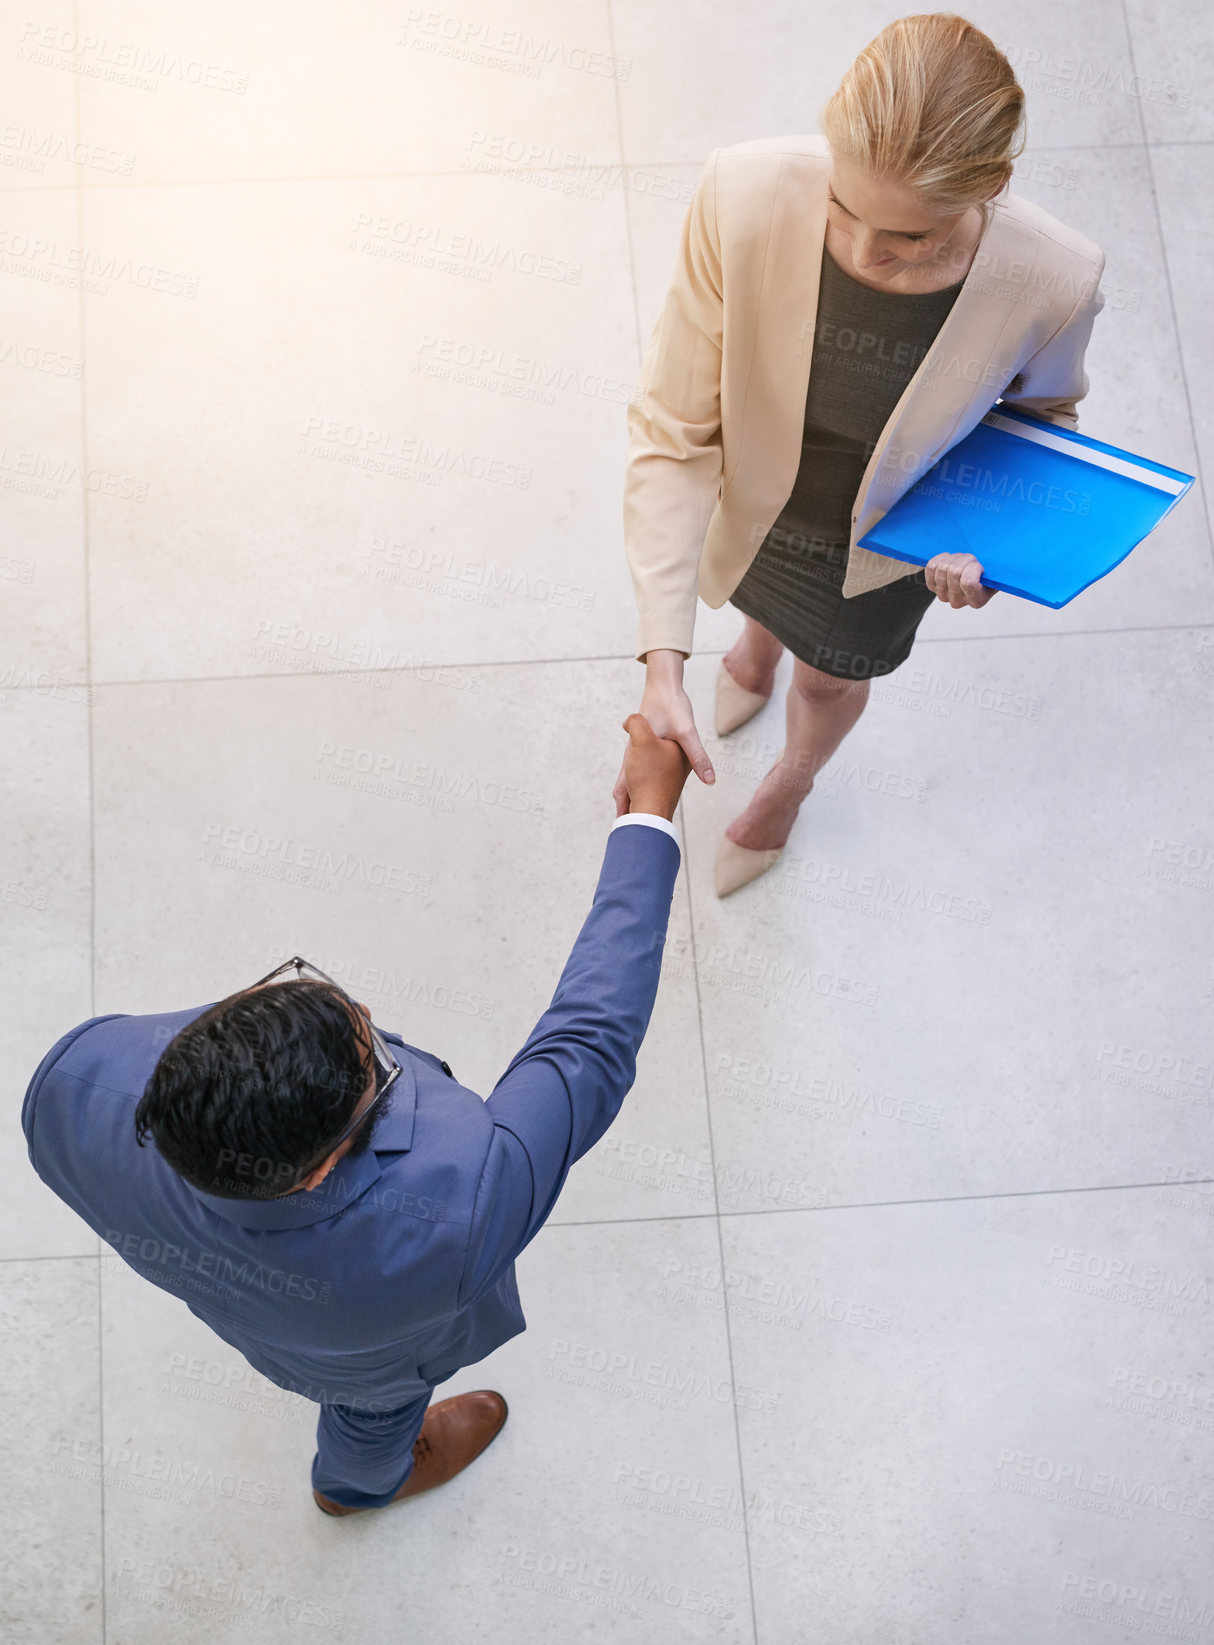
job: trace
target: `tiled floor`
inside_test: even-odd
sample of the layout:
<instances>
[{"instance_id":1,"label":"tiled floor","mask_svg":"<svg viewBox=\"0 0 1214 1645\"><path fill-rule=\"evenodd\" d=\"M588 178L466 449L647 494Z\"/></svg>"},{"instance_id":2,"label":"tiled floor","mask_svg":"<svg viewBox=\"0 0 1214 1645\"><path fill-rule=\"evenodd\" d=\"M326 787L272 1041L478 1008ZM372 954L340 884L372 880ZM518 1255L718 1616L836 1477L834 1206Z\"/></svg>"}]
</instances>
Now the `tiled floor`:
<instances>
[{"instance_id":1,"label":"tiled floor","mask_svg":"<svg viewBox=\"0 0 1214 1645\"><path fill-rule=\"evenodd\" d=\"M689 785L665 977L634 1092L519 1265L530 1330L452 1386L501 1386L512 1422L477 1468L431 1499L346 1525L321 1518L307 1491L314 1409L264 1383L175 1300L137 1281L29 1171L17 1115L30 1072L57 1035L94 1012L167 1010L212 998L296 950L362 983L377 1020L436 1050L486 1092L545 1006L596 879L625 716L640 693L618 507L628 399L698 166L713 145L804 129L889 6L554 0L438 11L374 1L174 7L148 0L33 0L1 25L0 264L0 776L3 1147L0 1636L7 1645L429 1640L441 1645L712 1641L727 1645L1111 1645L1144 1635L1199 1641L1214 1624L1214 1285L1212 1176L1214 569L1201 489L1117 573L1059 614L1002 596L981 613L932 610L910 662L884 686L801 815L781 872L721 905L709 884L716 840L782 742L779 704L714 752L717 789ZM1015 186L1106 247L1108 304L1091 347L1084 428L1187 469L1211 463L1211 26L1198 0L980 2L966 12L1014 57L1030 94L1030 143ZM350 747L475 776L477 789L445 812L422 781L395 802L326 781ZM381 893L351 878L315 890L273 877L268 837L356 847L416 890ZM739 619L702 610L690 687L706 720L716 663ZM168 1466L210 1483L152 1495L150 1482ZM844 872L902 890L835 897ZM491 780L527 790L526 810L492 802Z\"/></svg>"}]
</instances>

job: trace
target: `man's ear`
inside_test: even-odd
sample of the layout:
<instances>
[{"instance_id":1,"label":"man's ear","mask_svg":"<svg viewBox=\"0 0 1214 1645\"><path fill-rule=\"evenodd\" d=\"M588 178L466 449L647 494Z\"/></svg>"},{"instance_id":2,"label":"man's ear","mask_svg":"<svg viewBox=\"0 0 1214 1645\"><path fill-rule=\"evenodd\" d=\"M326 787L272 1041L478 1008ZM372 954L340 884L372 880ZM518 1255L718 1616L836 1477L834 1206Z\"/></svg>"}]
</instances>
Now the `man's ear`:
<instances>
[{"instance_id":1,"label":"man's ear","mask_svg":"<svg viewBox=\"0 0 1214 1645\"><path fill-rule=\"evenodd\" d=\"M332 1154L312 1171L302 1182L300 1186L303 1191L313 1191L327 1176L332 1170L336 1163L336 1153Z\"/></svg>"}]
</instances>

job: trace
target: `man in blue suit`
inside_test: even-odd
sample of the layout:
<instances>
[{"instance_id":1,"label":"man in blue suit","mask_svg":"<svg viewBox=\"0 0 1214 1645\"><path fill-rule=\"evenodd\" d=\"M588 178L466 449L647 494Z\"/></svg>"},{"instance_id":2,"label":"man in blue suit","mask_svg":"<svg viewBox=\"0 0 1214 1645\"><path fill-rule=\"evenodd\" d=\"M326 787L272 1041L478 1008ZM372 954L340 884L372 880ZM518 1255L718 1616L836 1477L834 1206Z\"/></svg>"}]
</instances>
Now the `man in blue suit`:
<instances>
[{"instance_id":1,"label":"man in blue suit","mask_svg":"<svg viewBox=\"0 0 1214 1645\"><path fill-rule=\"evenodd\" d=\"M631 807L610 832L594 900L548 1009L485 1101L459 1084L440 1059L372 1028L367 1011L301 960L210 1007L167 1014L94 1018L62 1038L41 1062L25 1098L22 1121L35 1171L137 1272L177 1297L271 1381L320 1404L312 1494L330 1515L377 1508L444 1483L483 1451L506 1421L506 1402L488 1390L429 1404L434 1387L524 1329L513 1262L549 1216L571 1165L607 1131L635 1077L635 1060L652 1012L680 850L671 820L689 768L681 748L633 714L625 765Z\"/></svg>"}]
</instances>

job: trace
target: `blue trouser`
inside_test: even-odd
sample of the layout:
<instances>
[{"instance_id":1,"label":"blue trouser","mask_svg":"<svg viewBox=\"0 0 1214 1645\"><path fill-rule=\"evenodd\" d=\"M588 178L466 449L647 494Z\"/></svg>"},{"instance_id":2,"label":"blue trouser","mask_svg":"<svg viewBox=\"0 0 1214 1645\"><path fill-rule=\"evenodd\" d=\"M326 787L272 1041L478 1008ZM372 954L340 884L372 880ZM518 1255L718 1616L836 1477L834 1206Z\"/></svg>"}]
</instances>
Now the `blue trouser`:
<instances>
[{"instance_id":1,"label":"blue trouser","mask_svg":"<svg viewBox=\"0 0 1214 1645\"><path fill-rule=\"evenodd\" d=\"M397 1409L379 1412L337 1404L322 1404L317 1427L318 1451L312 1466L312 1487L339 1505L355 1508L378 1508L388 1504L408 1478L413 1466L412 1448L419 1435L431 1393Z\"/></svg>"}]
</instances>

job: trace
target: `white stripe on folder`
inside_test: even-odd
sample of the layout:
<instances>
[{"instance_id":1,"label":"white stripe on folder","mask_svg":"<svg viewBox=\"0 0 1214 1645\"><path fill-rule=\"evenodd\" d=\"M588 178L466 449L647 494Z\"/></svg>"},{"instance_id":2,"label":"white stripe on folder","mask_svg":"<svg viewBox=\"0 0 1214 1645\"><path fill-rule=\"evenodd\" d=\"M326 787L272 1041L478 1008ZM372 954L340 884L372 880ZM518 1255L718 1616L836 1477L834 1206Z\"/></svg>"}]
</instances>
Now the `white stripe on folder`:
<instances>
[{"instance_id":1,"label":"white stripe on folder","mask_svg":"<svg viewBox=\"0 0 1214 1645\"><path fill-rule=\"evenodd\" d=\"M1188 482L1140 466L1125 459L1073 441L992 411L982 419L985 424L1070 456L1076 459L1124 476L1176 496L1185 490Z\"/></svg>"}]
</instances>

